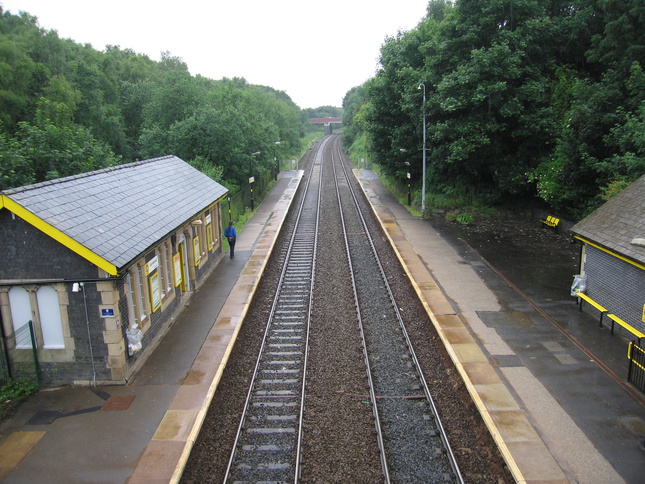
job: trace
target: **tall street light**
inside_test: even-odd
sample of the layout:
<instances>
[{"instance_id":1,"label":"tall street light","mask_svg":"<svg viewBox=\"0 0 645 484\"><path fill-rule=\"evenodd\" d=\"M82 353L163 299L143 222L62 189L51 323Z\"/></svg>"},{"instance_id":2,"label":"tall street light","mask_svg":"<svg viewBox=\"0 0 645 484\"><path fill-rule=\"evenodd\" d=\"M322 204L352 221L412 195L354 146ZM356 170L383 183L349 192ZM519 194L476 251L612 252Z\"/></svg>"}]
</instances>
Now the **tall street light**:
<instances>
[{"instance_id":1,"label":"tall street light","mask_svg":"<svg viewBox=\"0 0 645 484\"><path fill-rule=\"evenodd\" d=\"M277 180L278 174L278 167L276 151L277 145L278 145L282 142L279 141L275 141L277 142L274 142L274 164L275 180Z\"/></svg>"},{"instance_id":2,"label":"tall street light","mask_svg":"<svg viewBox=\"0 0 645 484\"><path fill-rule=\"evenodd\" d=\"M411 180L410 165L410 161L406 161L404 162L407 167L407 186L408 190L407 197L407 202L408 206L411 206ZM398 150L403 153L407 153L407 149L400 148L402 149Z\"/></svg>"},{"instance_id":3,"label":"tall street light","mask_svg":"<svg viewBox=\"0 0 645 484\"><path fill-rule=\"evenodd\" d=\"M249 177L250 195L251 211L255 210L254 209L254 205L253 186L254 178L251 174L251 164L250 162L249 169ZM252 156L256 156L261 154L261 150L256 152L252 153Z\"/></svg>"},{"instance_id":4,"label":"tall street light","mask_svg":"<svg viewBox=\"0 0 645 484\"><path fill-rule=\"evenodd\" d=\"M422 217L425 217L426 205L426 114L425 110L426 100L426 88L424 83L420 83L417 89L423 89L423 149L422 178Z\"/></svg>"}]
</instances>

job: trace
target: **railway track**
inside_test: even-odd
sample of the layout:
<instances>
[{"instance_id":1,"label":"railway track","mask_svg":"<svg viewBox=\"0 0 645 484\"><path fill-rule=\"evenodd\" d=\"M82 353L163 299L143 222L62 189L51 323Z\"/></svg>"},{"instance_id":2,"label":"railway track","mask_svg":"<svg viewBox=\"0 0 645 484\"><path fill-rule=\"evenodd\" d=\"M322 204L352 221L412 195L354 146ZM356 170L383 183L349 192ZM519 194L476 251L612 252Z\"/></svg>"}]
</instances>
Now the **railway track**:
<instances>
[{"instance_id":1,"label":"railway track","mask_svg":"<svg viewBox=\"0 0 645 484\"><path fill-rule=\"evenodd\" d=\"M405 482L463 482L460 472L408 333L373 241L373 237L362 214L357 195L352 187L350 175L347 170L340 147L336 145L332 159L343 228L351 268L360 329L365 348L368 375L377 423L377 433L383 444L384 481Z\"/></svg>"},{"instance_id":2,"label":"railway track","mask_svg":"<svg viewBox=\"0 0 645 484\"><path fill-rule=\"evenodd\" d=\"M299 205L296 224L285 252L280 257L283 268L267 324L263 341L255 368L226 474L225 482L297 482L302 434L302 422L305 379L307 362L311 299L314 290L315 272L315 258L320 206L322 149L314 160L306 184L306 194Z\"/></svg>"},{"instance_id":3,"label":"railway track","mask_svg":"<svg viewBox=\"0 0 645 484\"><path fill-rule=\"evenodd\" d=\"M334 185L339 208L339 231L343 236L355 310L353 314L345 313L345 324L359 331L367 391L362 401L372 409L374 436L379 452L380 472L383 482L463 482L462 478L399 311L351 183L337 136L324 139L313 159L289 243L280 253L282 268L263 339L226 471L225 482L299 482L302 468L313 465L316 460L303 453L303 421L306 411L307 375L312 299L316 291L316 257L323 185ZM312 471L306 468L305 475L312 475Z\"/></svg>"}]
</instances>

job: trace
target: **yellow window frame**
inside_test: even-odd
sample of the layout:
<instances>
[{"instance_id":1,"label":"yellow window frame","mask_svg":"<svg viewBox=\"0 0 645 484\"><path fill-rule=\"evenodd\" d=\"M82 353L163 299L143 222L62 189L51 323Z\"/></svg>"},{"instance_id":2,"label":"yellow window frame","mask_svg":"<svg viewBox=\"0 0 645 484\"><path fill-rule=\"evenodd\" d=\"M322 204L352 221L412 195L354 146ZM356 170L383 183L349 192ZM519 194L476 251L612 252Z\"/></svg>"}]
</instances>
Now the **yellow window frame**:
<instances>
[{"instance_id":1,"label":"yellow window frame","mask_svg":"<svg viewBox=\"0 0 645 484\"><path fill-rule=\"evenodd\" d=\"M208 251L212 250L215 244L214 241L213 231L213 227L211 223L206 226L206 231L208 246Z\"/></svg>"},{"instance_id":2,"label":"yellow window frame","mask_svg":"<svg viewBox=\"0 0 645 484\"><path fill-rule=\"evenodd\" d=\"M158 272L155 272L148 277L148 281L150 296L151 307L153 314L161 305L161 291ZM156 294L157 298L154 298Z\"/></svg>"},{"instance_id":3,"label":"yellow window frame","mask_svg":"<svg viewBox=\"0 0 645 484\"><path fill-rule=\"evenodd\" d=\"M194 266L198 266L201 260L201 250L199 240L199 236L195 236L193 240L194 258Z\"/></svg>"}]
</instances>

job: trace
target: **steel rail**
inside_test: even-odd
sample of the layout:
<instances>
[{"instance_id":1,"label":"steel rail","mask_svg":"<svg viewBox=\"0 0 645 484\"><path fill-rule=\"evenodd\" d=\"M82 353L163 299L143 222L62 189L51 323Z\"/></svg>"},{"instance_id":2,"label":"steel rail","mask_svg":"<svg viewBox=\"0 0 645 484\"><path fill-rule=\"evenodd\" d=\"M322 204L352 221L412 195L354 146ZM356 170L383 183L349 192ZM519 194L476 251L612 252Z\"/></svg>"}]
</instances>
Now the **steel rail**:
<instances>
[{"instance_id":1,"label":"steel rail","mask_svg":"<svg viewBox=\"0 0 645 484\"><path fill-rule=\"evenodd\" d=\"M360 205L343 160L343 154L340 148L336 146L337 154L340 161L340 165L347 180L348 188L359 216L376 262L379 268L382 279L390 298L391 303L397 317L400 327L420 381L422 385L425 397L431 407L440 436L448 456L449 463L459 482L463 484L464 481L441 420L436 406L415 351L391 288L377 252L373 239L361 210Z\"/></svg>"},{"instance_id":2,"label":"steel rail","mask_svg":"<svg viewBox=\"0 0 645 484\"><path fill-rule=\"evenodd\" d=\"M299 481L304 404L308 351L308 340L315 275L315 258L321 200L322 168L322 154L328 140L324 139L319 147L307 178L302 199L298 209L295 226L287 248L277 290L272 305L256 363L223 482L252 481ZM250 425L267 417L261 410L268 408L272 411L279 407L291 407L298 406L297 428L251 428ZM272 433L279 435L280 444L270 443L259 443L250 436L254 431L265 436ZM278 424L295 419L292 414L280 415L270 415L269 419ZM262 371L272 374L288 374L292 378L261 380ZM266 390L271 387L282 388L297 385L300 377L298 396L291 390ZM295 360L270 360L272 354L290 357ZM262 370L267 365L277 365L283 367L276 370ZM308 281L309 285L303 298L302 281ZM318 176L318 185L312 188L311 181L316 178L316 171ZM302 359L298 361L298 351L302 351ZM306 299L304 314L302 299ZM313 202L314 210L308 210ZM290 398L300 403L290 402Z\"/></svg>"},{"instance_id":3,"label":"steel rail","mask_svg":"<svg viewBox=\"0 0 645 484\"><path fill-rule=\"evenodd\" d=\"M361 343L368 381L369 393L372 405L375 423L375 427L381 462L384 481L387 484L391 482L388 467L386 451L384 443L378 408L376 404L377 398L375 391L370 363L366 337L364 329L355 276L352 264L352 257L349 242L347 235L347 228L342 207L342 203L336 168L334 161L332 151L332 165L334 177L334 181L339 207L339 213L345 244L346 253L348 260L348 266L350 274L358 324L361 339Z\"/></svg>"}]
</instances>

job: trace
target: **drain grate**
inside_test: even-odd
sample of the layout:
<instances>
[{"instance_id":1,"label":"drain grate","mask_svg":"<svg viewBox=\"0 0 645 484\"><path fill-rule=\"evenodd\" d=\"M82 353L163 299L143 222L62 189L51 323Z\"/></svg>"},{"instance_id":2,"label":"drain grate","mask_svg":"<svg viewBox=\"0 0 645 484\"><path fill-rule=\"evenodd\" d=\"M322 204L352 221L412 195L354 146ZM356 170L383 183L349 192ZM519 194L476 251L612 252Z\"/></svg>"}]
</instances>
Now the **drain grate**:
<instances>
[{"instance_id":1,"label":"drain grate","mask_svg":"<svg viewBox=\"0 0 645 484\"><path fill-rule=\"evenodd\" d=\"M130 395L123 396L110 396L106 401L100 409L106 411L111 411L124 410L128 408L131 404L135 397L136 396Z\"/></svg>"}]
</instances>

